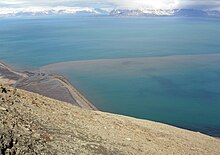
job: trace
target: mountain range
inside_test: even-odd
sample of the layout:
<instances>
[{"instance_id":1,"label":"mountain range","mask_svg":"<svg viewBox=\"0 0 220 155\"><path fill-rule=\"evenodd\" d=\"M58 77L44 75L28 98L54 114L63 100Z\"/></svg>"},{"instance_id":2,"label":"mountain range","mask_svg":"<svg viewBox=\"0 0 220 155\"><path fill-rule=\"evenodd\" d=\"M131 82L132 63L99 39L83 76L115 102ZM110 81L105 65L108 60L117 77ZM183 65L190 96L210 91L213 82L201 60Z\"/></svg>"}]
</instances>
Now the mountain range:
<instances>
[{"instance_id":1,"label":"mountain range","mask_svg":"<svg viewBox=\"0 0 220 155\"><path fill-rule=\"evenodd\" d=\"M118 9L100 8L80 7L64 7L60 6L62 7L37 7L17 8L11 8L3 7L5 8L0 8L0 17L17 16L27 16L48 15L77 15L86 14L99 15L120 16L141 16L145 17L148 16L173 16L194 17L220 17L220 11L215 10L209 11L211 10L206 11L202 10L188 9L175 9L171 10L153 9Z\"/></svg>"},{"instance_id":2,"label":"mountain range","mask_svg":"<svg viewBox=\"0 0 220 155\"><path fill-rule=\"evenodd\" d=\"M160 10L145 9L147 10L139 9L134 10L120 9L115 9L110 12L110 15L115 16L175 16L192 17L220 17L220 11L205 11L201 10L187 9L178 9L168 10L164 10L158 9Z\"/></svg>"}]
</instances>

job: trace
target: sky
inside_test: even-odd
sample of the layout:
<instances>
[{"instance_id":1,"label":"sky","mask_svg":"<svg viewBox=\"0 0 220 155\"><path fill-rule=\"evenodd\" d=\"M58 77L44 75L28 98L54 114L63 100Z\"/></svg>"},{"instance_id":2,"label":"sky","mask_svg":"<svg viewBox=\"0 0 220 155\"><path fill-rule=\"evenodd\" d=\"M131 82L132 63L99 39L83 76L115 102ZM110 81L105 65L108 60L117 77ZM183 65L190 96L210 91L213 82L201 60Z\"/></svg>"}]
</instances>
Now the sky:
<instances>
[{"instance_id":1,"label":"sky","mask_svg":"<svg viewBox=\"0 0 220 155\"><path fill-rule=\"evenodd\" d=\"M105 8L117 8L136 9L140 8L161 9L181 9L185 8L190 9L213 10L220 10L220 0L0 0L0 7L14 7L18 8L23 7L32 7L47 6L54 7L58 6L79 7L86 7Z\"/></svg>"}]
</instances>

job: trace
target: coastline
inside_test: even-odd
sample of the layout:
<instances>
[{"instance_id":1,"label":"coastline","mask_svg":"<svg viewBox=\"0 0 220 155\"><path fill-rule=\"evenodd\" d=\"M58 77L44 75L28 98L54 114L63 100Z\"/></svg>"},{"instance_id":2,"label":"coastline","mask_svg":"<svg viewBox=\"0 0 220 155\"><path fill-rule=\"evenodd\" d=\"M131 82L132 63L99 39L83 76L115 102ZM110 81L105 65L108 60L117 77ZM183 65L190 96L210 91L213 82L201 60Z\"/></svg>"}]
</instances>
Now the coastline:
<instances>
[{"instance_id":1,"label":"coastline","mask_svg":"<svg viewBox=\"0 0 220 155\"><path fill-rule=\"evenodd\" d=\"M32 74L37 77L34 78L40 78L40 81L44 81L45 80L41 79L41 76L45 76L51 80L52 81L58 81L61 85L61 87L65 87L64 88L69 91L67 92L75 102L75 103L67 102L65 101L63 102L69 103L67 104L72 104L79 107L83 109L95 111L99 111L99 109L94 106L75 86L70 82L68 80L65 76L60 75L56 74L47 74L45 70L43 73L27 71L20 72L15 70L11 67L9 67L6 63L2 63L0 60L0 85L12 86L12 87L21 89L34 93L35 93L37 92L31 90L31 88L21 88L23 87L19 85L24 82L22 81L30 78ZM49 97L43 92L41 91L43 90L40 90L36 93L42 95L42 96ZM196 132L192 130L179 127L176 127L187 131ZM2 69L4 69L8 70L8 73L4 74L2 74ZM56 100L63 101L63 100L58 99L54 97L50 97L50 95L49 98L55 99ZM55 95L61 96L63 95L56 92L55 91ZM220 140L220 137L210 136L219 140ZM12 75L8 75L10 74L14 74L18 77L13 77ZM36 85L40 84L38 83L34 86L39 87ZM17 78L17 80L16 80L12 78ZM25 83L24 83L24 85L29 85ZM34 87L32 84L31 87ZM44 86L47 87L47 86L48 85Z\"/></svg>"},{"instance_id":2,"label":"coastline","mask_svg":"<svg viewBox=\"0 0 220 155\"><path fill-rule=\"evenodd\" d=\"M0 138L1 142L1 150L4 150L3 154L7 154L11 152L16 152L13 154L46 154L50 155L57 154L98 154L102 155L119 154L139 154L137 155L158 154L164 155L173 154L181 154L190 155L194 154L209 155L220 155L220 140L200 133L187 130L161 123L114 114L98 111L85 110L67 103L52 99L44 96L19 89L6 86L4 88L9 91L6 93L0 93L1 97L0 108L0 128L1 134Z\"/></svg>"},{"instance_id":3,"label":"coastline","mask_svg":"<svg viewBox=\"0 0 220 155\"><path fill-rule=\"evenodd\" d=\"M99 110L83 95L82 94L73 84L71 84L64 76L58 75L53 75L53 77L60 81L63 85L64 86L68 89L69 92L76 101L80 106L81 107L86 109Z\"/></svg>"},{"instance_id":4,"label":"coastline","mask_svg":"<svg viewBox=\"0 0 220 155\"><path fill-rule=\"evenodd\" d=\"M98 109L83 95L82 94L76 87L67 80L67 78L61 75L44 73L28 71L19 72L8 66L7 64L0 61L0 82L1 82L6 85L9 85L13 87L18 88L36 93L45 96L62 101L71 103L84 109L93 110L98 111Z\"/></svg>"},{"instance_id":5,"label":"coastline","mask_svg":"<svg viewBox=\"0 0 220 155\"><path fill-rule=\"evenodd\" d=\"M59 73L69 77L71 81L81 88L94 99L94 103L105 111L111 111L112 113L116 113L144 119L157 121L161 122L189 130L203 133L215 137L220 137L219 129L218 114L215 109L219 107L217 94L218 90L212 84L218 85L217 77L220 75L215 70L219 70L220 54L200 54L198 55L176 55L160 57L127 58L111 59L80 60L78 61L67 61L46 65L40 68L51 73ZM201 113L205 113L209 118L205 118ZM168 113L171 111L176 111L180 111L176 113ZM204 76L198 79L198 75L204 75Z\"/></svg>"}]
</instances>

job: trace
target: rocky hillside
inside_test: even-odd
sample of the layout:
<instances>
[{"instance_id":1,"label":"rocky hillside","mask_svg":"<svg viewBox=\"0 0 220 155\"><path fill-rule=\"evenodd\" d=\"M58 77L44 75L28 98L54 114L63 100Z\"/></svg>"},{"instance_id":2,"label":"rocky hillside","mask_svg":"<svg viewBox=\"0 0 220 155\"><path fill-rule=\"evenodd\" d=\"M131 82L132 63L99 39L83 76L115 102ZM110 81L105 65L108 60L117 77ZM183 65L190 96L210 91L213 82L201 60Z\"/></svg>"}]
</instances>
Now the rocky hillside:
<instances>
[{"instance_id":1,"label":"rocky hillside","mask_svg":"<svg viewBox=\"0 0 220 155\"><path fill-rule=\"evenodd\" d=\"M98 154L109 155L107 154L118 155L123 154L127 155L132 154L136 155L157 154L181 154L216 155L220 155L220 140L201 134L154 122L116 115L97 111L85 110L67 103L51 99L40 95L9 87L3 86L0 90L0 154L3 155L9 154L14 155L37 155L42 154L49 155L64 154L68 155L73 154ZM6 88L7 92L2 92L2 88Z\"/></svg>"}]
</instances>

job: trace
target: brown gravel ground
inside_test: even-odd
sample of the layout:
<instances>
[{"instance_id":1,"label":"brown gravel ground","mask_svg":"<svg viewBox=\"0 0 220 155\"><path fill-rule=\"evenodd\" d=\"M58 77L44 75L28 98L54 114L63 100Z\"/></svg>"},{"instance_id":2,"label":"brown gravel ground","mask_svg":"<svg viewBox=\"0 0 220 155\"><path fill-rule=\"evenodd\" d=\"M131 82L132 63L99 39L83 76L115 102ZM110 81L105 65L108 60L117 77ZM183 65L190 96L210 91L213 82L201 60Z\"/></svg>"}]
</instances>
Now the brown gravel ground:
<instances>
[{"instance_id":1,"label":"brown gravel ground","mask_svg":"<svg viewBox=\"0 0 220 155\"><path fill-rule=\"evenodd\" d=\"M159 123L143 120L97 111L85 110L67 103L48 98L40 95L17 89L5 86L8 92L6 94L0 92L0 155L51 155L60 155L83 154L94 155L98 154L105 155L138 155L154 154L181 155L220 155L220 140L215 138L198 133L185 130Z\"/></svg>"}]
</instances>

